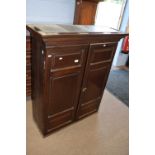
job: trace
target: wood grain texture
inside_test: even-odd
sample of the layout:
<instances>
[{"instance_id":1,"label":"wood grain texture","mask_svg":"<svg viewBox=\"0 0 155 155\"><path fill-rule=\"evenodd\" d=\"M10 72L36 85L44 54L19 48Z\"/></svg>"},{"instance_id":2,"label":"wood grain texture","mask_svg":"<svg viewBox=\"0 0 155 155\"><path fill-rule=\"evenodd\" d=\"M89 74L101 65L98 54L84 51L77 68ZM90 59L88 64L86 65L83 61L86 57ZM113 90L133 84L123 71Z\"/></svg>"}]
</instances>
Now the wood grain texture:
<instances>
[{"instance_id":1,"label":"wood grain texture","mask_svg":"<svg viewBox=\"0 0 155 155\"><path fill-rule=\"evenodd\" d=\"M83 118L84 117L92 113L97 111L102 97L103 92L105 87L112 62L116 47L117 43L113 42L114 43L95 44L90 44L90 49L87 61L82 87L78 109L76 114L77 119Z\"/></svg>"},{"instance_id":2,"label":"wood grain texture","mask_svg":"<svg viewBox=\"0 0 155 155\"><path fill-rule=\"evenodd\" d=\"M75 7L74 22L74 24L87 25L94 25L96 12L97 8L97 3L98 5L99 0L76 0Z\"/></svg>"}]
</instances>

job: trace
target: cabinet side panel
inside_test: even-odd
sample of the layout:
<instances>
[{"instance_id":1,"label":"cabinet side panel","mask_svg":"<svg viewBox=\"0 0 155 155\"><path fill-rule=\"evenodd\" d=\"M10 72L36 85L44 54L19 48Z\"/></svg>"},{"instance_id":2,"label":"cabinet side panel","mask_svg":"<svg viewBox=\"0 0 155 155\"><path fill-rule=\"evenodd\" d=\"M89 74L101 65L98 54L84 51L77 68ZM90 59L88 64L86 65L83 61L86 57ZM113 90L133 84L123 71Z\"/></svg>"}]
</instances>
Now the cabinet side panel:
<instances>
[{"instance_id":1,"label":"cabinet side panel","mask_svg":"<svg viewBox=\"0 0 155 155\"><path fill-rule=\"evenodd\" d=\"M44 76L43 66L44 58L41 51L42 51L42 43L37 40L36 38L32 37L32 97L33 111L33 115L34 119L36 122L39 128L43 133L44 131L43 113L43 74Z\"/></svg>"}]
</instances>

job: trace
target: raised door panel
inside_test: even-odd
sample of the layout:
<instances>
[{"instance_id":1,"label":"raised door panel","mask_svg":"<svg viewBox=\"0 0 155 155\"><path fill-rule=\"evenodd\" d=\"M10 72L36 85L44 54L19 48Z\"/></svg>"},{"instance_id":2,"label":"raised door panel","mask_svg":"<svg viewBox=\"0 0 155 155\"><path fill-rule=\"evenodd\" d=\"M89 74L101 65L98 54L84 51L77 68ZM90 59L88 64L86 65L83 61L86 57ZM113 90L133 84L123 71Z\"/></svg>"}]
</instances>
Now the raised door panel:
<instances>
[{"instance_id":1,"label":"raised door panel","mask_svg":"<svg viewBox=\"0 0 155 155\"><path fill-rule=\"evenodd\" d=\"M50 73L49 76L48 97L47 116L47 125L48 131L46 132L49 132L66 125L74 121L75 116L75 112L77 107L81 86L84 69L86 62L87 52L88 46L78 45L80 46L70 46L56 47L47 52L51 56L48 60L48 69Z\"/></svg>"},{"instance_id":2,"label":"raised door panel","mask_svg":"<svg viewBox=\"0 0 155 155\"><path fill-rule=\"evenodd\" d=\"M74 72L76 73L71 73L66 75L55 77L51 77L50 82L50 95L48 111L48 116L57 114L66 110L73 110L75 106L76 90L77 92L78 85L78 81L80 73L78 72Z\"/></svg>"},{"instance_id":3,"label":"raised door panel","mask_svg":"<svg viewBox=\"0 0 155 155\"><path fill-rule=\"evenodd\" d=\"M83 88L83 94L84 94L81 99L83 105L88 103L89 102L96 100L101 97L102 93L103 89L102 91L104 85L106 76L108 72L108 67L110 66L106 66L106 67L99 68L95 69L95 68L90 70L88 74L88 79L86 85L84 86L87 86Z\"/></svg>"},{"instance_id":4,"label":"raised door panel","mask_svg":"<svg viewBox=\"0 0 155 155\"><path fill-rule=\"evenodd\" d=\"M82 87L82 89L80 97L80 101L77 112L77 119L79 119L88 115L98 110L98 109L102 96L107 80L111 65L117 44L115 43L108 43L106 44L95 44L90 46L90 49L87 64L83 82Z\"/></svg>"},{"instance_id":5,"label":"raised door panel","mask_svg":"<svg viewBox=\"0 0 155 155\"><path fill-rule=\"evenodd\" d=\"M110 64L107 65L107 66L99 68L90 69L87 77L87 81L84 85L81 94L80 98L80 102L77 114L78 119L86 116L98 110L98 107L100 103L102 96L103 91L106 83L106 81L108 74L110 66Z\"/></svg>"},{"instance_id":6,"label":"raised door panel","mask_svg":"<svg viewBox=\"0 0 155 155\"><path fill-rule=\"evenodd\" d=\"M76 108L77 102L77 97L79 89L78 88L80 76L80 72L77 72L73 73L69 73L65 75L61 76L51 77L50 82L49 100L48 109L48 131L53 130L72 122L74 119L75 112L74 114L74 112Z\"/></svg>"}]
</instances>

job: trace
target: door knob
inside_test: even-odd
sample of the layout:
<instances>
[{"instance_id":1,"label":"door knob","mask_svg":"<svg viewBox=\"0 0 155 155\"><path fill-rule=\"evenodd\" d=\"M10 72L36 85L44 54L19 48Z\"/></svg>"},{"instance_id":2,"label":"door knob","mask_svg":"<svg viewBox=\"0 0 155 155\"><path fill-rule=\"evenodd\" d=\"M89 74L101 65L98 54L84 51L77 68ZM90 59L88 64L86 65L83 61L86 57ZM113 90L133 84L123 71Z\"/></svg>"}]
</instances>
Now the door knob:
<instances>
[{"instance_id":1,"label":"door knob","mask_svg":"<svg viewBox=\"0 0 155 155\"><path fill-rule=\"evenodd\" d=\"M63 57L59 57L59 60L63 60Z\"/></svg>"},{"instance_id":2,"label":"door knob","mask_svg":"<svg viewBox=\"0 0 155 155\"><path fill-rule=\"evenodd\" d=\"M51 58L53 56L49 54L48 57L49 58Z\"/></svg>"},{"instance_id":3,"label":"door knob","mask_svg":"<svg viewBox=\"0 0 155 155\"><path fill-rule=\"evenodd\" d=\"M84 93L87 89L88 88L83 88L82 90Z\"/></svg>"}]
</instances>

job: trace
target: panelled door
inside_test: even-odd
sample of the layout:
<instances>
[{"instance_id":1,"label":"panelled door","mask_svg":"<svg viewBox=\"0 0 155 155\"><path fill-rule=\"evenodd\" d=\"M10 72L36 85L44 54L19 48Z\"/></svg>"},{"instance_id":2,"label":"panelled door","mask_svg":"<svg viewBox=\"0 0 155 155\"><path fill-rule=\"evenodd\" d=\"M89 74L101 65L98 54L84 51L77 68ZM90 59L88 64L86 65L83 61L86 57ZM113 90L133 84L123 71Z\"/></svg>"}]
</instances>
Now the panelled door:
<instances>
[{"instance_id":1,"label":"panelled door","mask_svg":"<svg viewBox=\"0 0 155 155\"><path fill-rule=\"evenodd\" d=\"M83 45L79 45L77 46L61 46L52 48L48 53L47 60L48 58L48 81L48 96L47 94L48 101L48 105L46 110L47 112L47 126L49 130L53 130L60 127L65 125L73 121L75 116L75 109L77 108L78 100L80 92L81 89L80 89L82 81L84 69L86 62L86 58L88 50L88 46Z\"/></svg>"},{"instance_id":2,"label":"panelled door","mask_svg":"<svg viewBox=\"0 0 155 155\"><path fill-rule=\"evenodd\" d=\"M114 54L116 49L117 43L107 43L103 44L91 44L86 67L81 91L79 104L76 116L76 119L79 119L92 113L98 110L99 105L101 100L104 88L106 84L107 80Z\"/></svg>"}]
</instances>

